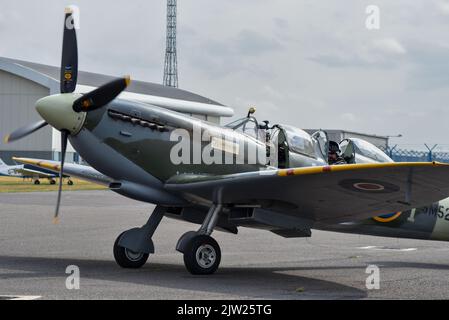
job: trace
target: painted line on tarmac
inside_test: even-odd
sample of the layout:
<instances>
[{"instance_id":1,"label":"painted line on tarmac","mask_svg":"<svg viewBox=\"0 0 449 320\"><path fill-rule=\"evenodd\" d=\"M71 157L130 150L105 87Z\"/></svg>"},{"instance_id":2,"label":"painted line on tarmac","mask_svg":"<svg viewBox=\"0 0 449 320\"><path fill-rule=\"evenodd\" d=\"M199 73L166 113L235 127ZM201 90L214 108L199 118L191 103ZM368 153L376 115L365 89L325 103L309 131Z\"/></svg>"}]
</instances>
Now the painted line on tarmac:
<instances>
[{"instance_id":1,"label":"painted line on tarmac","mask_svg":"<svg viewBox=\"0 0 449 320\"><path fill-rule=\"evenodd\" d=\"M19 301L32 300L36 300L41 298L43 296L28 296L10 295L0 295L0 300L12 300Z\"/></svg>"},{"instance_id":2,"label":"painted line on tarmac","mask_svg":"<svg viewBox=\"0 0 449 320\"><path fill-rule=\"evenodd\" d=\"M366 246L364 247L357 247L357 249L370 250L394 251L399 252L409 252L419 250L416 248L399 248L380 246Z\"/></svg>"}]
</instances>

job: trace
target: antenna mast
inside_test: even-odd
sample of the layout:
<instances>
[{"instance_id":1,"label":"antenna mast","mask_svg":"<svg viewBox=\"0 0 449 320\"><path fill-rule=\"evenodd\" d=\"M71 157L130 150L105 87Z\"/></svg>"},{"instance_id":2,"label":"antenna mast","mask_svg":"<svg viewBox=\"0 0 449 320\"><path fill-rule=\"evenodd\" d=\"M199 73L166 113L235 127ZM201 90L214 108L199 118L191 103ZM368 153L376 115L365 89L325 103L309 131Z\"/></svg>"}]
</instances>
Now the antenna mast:
<instances>
[{"instance_id":1,"label":"antenna mast","mask_svg":"<svg viewBox=\"0 0 449 320\"><path fill-rule=\"evenodd\" d=\"M163 85L173 87L178 87L177 57L176 39L177 27L177 0L167 0L167 21L166 44L165 65L164 70L164 74Z\"/></svg>"}]
</instances>

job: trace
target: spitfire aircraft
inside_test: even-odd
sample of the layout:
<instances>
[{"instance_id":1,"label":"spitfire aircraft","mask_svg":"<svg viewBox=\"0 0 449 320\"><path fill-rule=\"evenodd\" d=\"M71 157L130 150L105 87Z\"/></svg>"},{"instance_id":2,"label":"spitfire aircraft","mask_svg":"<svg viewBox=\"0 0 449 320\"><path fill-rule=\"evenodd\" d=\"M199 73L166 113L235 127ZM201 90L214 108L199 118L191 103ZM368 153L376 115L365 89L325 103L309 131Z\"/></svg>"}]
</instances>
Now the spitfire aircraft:
<instances>
[{"instance_id":1,"label":"spitfire aircraft","mask_svg":"<svg viewBox=\"0 0 449 320\"><path fill-rule=\"evenodd\" d=\"M329 141L324 130L311 135L300 129L285 125L271 125L268 121L260 122L254 117L254 110L250 110L248 116L224 126L214 124L152 104L124 98L123 93L130 84L129 77L115 80L87 93L75 93L78 70L76 30L65 22L61 72L61 94L45 97L36 102L36 110L44 120L19 129L6 137L6 142L13 142L49 125L61 132L61 163L29 160L32 164L58 171L61 176L67 170L76 169L82 178L83 167L64 166L65 151L68 141L92 168L85 170L85 178L101 181L114 191L124 196L157 205L144 227L131 229L118 236L113 251L116 262L124 268L139 268L145 264L150 254L154 253L152 237L163 217L170 217L202 225L197 231L191 231L181 236L175 248L183 254L185 267L193 274L211 274L217 270L221 259L220 247L211 235L216 229L237 234L240 227L259 228L273 232L283 237L310 237L312 228L332 229L336 226L347 226L348 222L383 217L388 213L405 212L445 198L449 195L449 165L438 163L395 163L373 145L361 140L347 140L339 144L345 164L331 165L328 155L329 146L336 144ZM182 105L196 100L184 91L171 88L161 97ZM56 204L55 221L58 218L61 196L61 183ZM72 19L72 11L66 10L65 21ZM424 216L416 212L413 218L417 221ZM157 96L161 90L147 93ZM355 226L349 226L346 231L354 230Z\"/></svg>"},{"instance_id":2,"label":"spitfire aircraft","mask_svg":"<svg viewBox=\"0 0 449 320\"><path fill-rule=\"evenodd\" d=\"M57 184L55 179L58 175L53 172L46 169L40 169L35 167L31 165L12 165L10 166L4 163L2 159L0 159L0 176L4 176L16 178L31 179L33 180L35 185L40 185L40 179L48 179L51 185ZM69 179L68 182L69 185L73 185L73 181ZM69 177L65 175L64 177Z\"/></svg>"}]
</instances>

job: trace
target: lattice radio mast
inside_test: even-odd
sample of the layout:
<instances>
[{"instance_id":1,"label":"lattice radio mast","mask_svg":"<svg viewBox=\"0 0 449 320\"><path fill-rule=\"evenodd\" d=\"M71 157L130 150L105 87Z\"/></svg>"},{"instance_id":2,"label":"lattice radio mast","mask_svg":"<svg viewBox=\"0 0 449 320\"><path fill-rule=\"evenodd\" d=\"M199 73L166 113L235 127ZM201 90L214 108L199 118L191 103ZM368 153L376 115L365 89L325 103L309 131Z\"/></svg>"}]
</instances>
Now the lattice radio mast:
<instances>
[{"instance_id":1,"label":"lattice radio mast","mask_svg":"<svg viewBox=\"0 0 449 320\"><path fill-rule=\"evenodd\" d=\"M166 46L165 63L164 72L164 76L163 83L165 86L178 87L177 59L176 37L177 29L177 0L167 0L167 23Z\"/></svg>"}]
</instances>

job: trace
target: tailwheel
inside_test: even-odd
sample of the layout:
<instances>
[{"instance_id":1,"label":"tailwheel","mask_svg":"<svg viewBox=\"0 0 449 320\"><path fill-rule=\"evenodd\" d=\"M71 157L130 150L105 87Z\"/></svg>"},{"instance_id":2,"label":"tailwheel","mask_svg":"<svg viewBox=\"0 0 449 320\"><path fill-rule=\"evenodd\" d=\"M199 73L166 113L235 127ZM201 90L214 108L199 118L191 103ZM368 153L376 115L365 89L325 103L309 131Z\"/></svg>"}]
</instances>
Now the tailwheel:
<instances>
[{"instance_id":1,"label":"tailwheel","mask_svg":"<svg viewBox=\"0 0 449 320\"><path fill-rule=\"evenodd\" d=\"M211 237L207 235L197 235L191 239L184 253L184 262L187 269L191 274L198 275L207 275L212 274L218 269L221 259L221 251L219 246L217 242Z\"/></svg>"},{"instance_id":2,"label":"tailwheel","mask_svg":"<svg viewBox=\"0 0 449 320\"><path fill-rule=\"evenodd\" d=\"M117 238L114 244L113 252L115 260L118 265L123 268L133 268L135 269L140 268L148 261L149 254L143 253L134 252L126 248L122 247L118 245L120 239L124 233L122 233Z\"/></svg>"}]
</instances>

